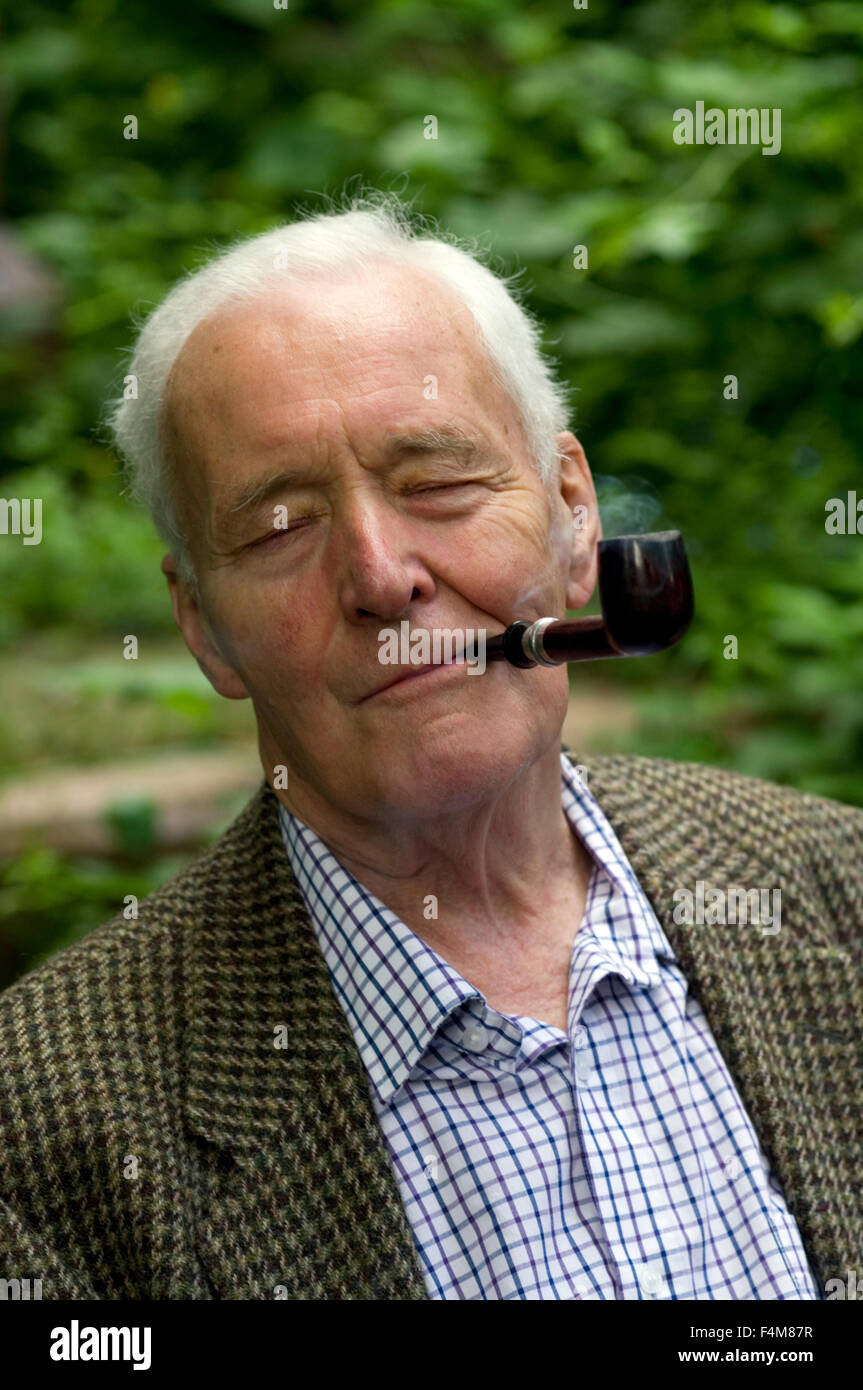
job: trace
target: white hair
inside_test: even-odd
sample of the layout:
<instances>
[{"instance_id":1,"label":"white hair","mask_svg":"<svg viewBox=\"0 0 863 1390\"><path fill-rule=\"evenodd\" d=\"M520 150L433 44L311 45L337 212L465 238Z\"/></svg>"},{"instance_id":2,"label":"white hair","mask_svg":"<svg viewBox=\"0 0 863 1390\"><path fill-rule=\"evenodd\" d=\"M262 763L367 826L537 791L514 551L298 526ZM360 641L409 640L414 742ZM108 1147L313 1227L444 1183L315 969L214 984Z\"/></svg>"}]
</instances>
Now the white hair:
<instances>
[{"instance_id":1,"label":"white hair","mask_svg":"<svg viewBox=\"0 0 863 1390\"><path fill-rule=\"evenodd\" d=\"M109 403L106 422L124 463L129 494L148 508L158 532L173 552L182 579L195 593L199 592L185 535L179 523L174 470L169 466L164 434L163 406L169 374L187 338L200 323L229 304L248 302L283 284L317 275L347 273L381 260L431 273L451 288L471 313L496 379L518 407L531 455L543 481L549 488L558 476L560 456L554 437L567 428L570 408L567 388L554 377L551 359L543 358L539 326L516 297L515 276L500 276L482 263L476 244L463 242L413 212L398 195L374 190L354 195L342 210L300 216L298 220L239 242L180 280L149 316L137 323L137 335L125 373L124 385L133 377L134 385Z\"/></svg>"}]
</instances>

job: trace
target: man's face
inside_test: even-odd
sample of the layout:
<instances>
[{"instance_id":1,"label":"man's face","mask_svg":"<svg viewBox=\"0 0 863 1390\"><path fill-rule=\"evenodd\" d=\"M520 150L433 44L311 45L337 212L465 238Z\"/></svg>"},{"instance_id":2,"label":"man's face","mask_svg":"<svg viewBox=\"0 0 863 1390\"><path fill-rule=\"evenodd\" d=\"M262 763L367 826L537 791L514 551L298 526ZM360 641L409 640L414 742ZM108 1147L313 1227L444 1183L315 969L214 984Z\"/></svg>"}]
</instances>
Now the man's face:
<instances>
[{"instance_id":1,"label":"man's face","mask_svg":"<svg viewBox=\"0 0 863 1390\"><path fill-rule=\"evenodd\" d=\"M355 816L419 818L480 804L557 741L567 704L566 667L522 672L500 662L475 675L466 664L445 665L382 690L395 677L418 669L381 664L379 633L408 619L411 629L483 629L490 638L516 619L561 614L586 602L594 585L594 530L573 531L572 508L581 502L596 511L589 473L577 443L562 490L549 497L532 462L515 405L494 381L470 315L453 294L432 277L384 265L334 284L322 279L223 311L192 332L171 375L167 415L185 526L199 579L202 610L172 582L175 610L188 644L221 694L253 699L266 771L283 762L290 772L286 800L298 814L322 801ZM431 431L447 431L449 443L428 438Z\"/></svg>"}]
</instances>

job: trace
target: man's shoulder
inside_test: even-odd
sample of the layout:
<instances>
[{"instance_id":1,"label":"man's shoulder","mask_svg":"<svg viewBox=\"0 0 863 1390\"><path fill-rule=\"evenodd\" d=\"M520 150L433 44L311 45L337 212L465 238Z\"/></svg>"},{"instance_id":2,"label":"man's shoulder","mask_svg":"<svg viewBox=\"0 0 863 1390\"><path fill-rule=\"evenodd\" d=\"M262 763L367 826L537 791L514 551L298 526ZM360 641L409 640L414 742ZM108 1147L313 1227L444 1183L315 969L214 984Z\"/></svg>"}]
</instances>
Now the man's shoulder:
<instances>
[{"instance_id":1,"label":"man's shoulder","mask_svg":"<svg viewBox=\"0 0 863 1390\"><path fill-rule=\"evenodd\" d=\"M52 1070L69 1075L63 1053L68 1044L94 1059L112 1056L111 1038L117 1067L129 1052L123 1038L135 1037L142 1043L170 1025L182 1026L183 995L179 984L197 947L196 932L213 912L229 913L231 904L242 900L242 881L258 872L256 850L268 790L264 782L223 833L166 882L138 902L128 902L119 912L35 967L0 994L0 1084L28 1086L39 1076L43 1082ZM158 1065L158 1059L148 1056L143 1065Z\"/></svg>"},{"instance_id":2,"label":"man's shoulder","mask_svg":"<svg viewBox=\"0 0 863 1390\"><path fill-rule=\"evenodd\" d=\"M263 785L223 834L176 875L25 975L0 996L0 1256L44 1273L52 1297L128 1297L142 1271L125 1257L132 1244L172 1249L161 1276L194 1281L190 1251L182 1246L184 1216L176 1210L176 1177L188 1160L186 1123L191 1112L190 1075L195 1058L219 1067L218 1008L210 1020L203 1018L211 993L246 1001L243 979L231 974L232 947L254 921L256 904L278 901L278 892L254 894L262 843L277 843ZM225 969L218 975L211 970L213 932L223 932Z\"/></svg>"},{"instance_id":3,"label":"man's shoulder","mask_svg":"<svg viewBox=\"0 0 863 1390\"><path fill-rule=\"evenodd\" d=\"M22 1031L72 1025L79 1039L103 1031L106 1009L122 1022L146 1004L148 995L157 1006L195 947L195 930L206 916L241 916L245 891L253 884L259 892L267 839L274 842L279 834L272 790L263 782L225 832L174 876L139 903L132 918L120 912L24 976L0 995L0 1065L20 1066L22 1057L39 1055L21 1047ZM846 872L859 879L863 868L863 809L735 771L698 763L637 755L580 753L564 746L568 758L582 769L588 787L618 832L626 832L630 843L650 843L667 854L683 842L748 847L831 879Z\"/></svg>"},{"instance_id":4,"label":"man's shoulder","mask_svg":"<svg viewBox=\"0 0 863 1390\"><path fill-rule=\"evenodd\" d=\"M564 745L563 750L572 762L587 767L593 784L611 796L636 798L646 801L665 801L670 793L708 810L731 804L746 804L760 811L770 808L781 812L792 820L804 822L822 818L863 828L863 809L855 806L736 770L696 762L627 754L598 754L578 755L576 751Z\"/></svg>"},{"instance_id":5,"label":"man's shoulder","mask_svg":"<svg viewBox=\"0 0 863 1390\"><path fill-rule=\"evenodd\" d=\"M107 990L114 1008L132 1004L151 974L180 968L183 954L194 947L194 932L204 914L241 909L244 884L264 873L262 836L278 836L274 793L263 781L241 812L213 843L136 906L134 917L125 909L34 969L0 995L0 1058L17 1019L49 1018L61 1012L74 1012L82 1024L104 1015ZM700 763L628 754L582 754L563 744L563 749L613 824L625 827L631 835L668 845L685 838L756 842L785 857L822 861L839 868L847 860L859 873L863 859L863 809L736 771ZM218 886L222 904L213 898Z\"/></svg>"},{"instance_id":6,"label":"man's shoulder","mask_svg":"<svg viewBox=\"0 0 863 1390\"><path fill-rule=\"evenodd\" d=\"M859 877L863 869L863 809L737 771L699 763L638 755L602 754L581 756L564 746L568 759L586 769L586 784L612 822L623 823L636 839L643 837L670 850L686 841L734 844L779 860L834 876L848 869Z\"/></svg>"},{"instance_id":7,"label":"man's shoulder","mask_svg":"<svg viewBox=\"0 0 863 1390\"><path fill-rule=\"evenodd\" d=\"M112 1086L137 1054L139 1070L157 1071L159 1063L151 1048L160 1028L175 1027L174 1007L165 1016L165 996L172 997L171 983L182 968L178 955L178 920L172 910L176 878L143 900L129 919L120 912L33 968L0 994L0 1116L6 1126L24 1098L42 1112L74 1111L82 1118L113 1109Z\"/></svg>"}]
</instances>

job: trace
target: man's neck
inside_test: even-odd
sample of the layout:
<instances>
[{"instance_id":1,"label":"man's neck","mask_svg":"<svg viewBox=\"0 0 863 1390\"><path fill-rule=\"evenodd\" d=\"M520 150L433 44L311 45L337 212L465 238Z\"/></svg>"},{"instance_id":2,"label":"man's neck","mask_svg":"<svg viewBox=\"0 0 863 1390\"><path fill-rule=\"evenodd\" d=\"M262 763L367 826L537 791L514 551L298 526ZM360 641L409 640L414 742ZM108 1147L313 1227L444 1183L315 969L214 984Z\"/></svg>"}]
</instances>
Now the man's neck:
<instances>
[{"instance_id":1,"label":"man's neck","mask_svg":"<svg viewBox=\"0 0 863 1390\"><path fill-rule=\"evenodd\" d=\"M288 807L323 839L340 863L426 942L485 993L515 999L521 990L547 1001L544 1008L560 1017L560 1000L565 998L570 948L584 910L592 864L591 857L569 825L562 808L560 756L557 745L500 794L494 802L464 815L410 827L370 825L365 835L294 805Z\"/></svg>"}]
</instances>

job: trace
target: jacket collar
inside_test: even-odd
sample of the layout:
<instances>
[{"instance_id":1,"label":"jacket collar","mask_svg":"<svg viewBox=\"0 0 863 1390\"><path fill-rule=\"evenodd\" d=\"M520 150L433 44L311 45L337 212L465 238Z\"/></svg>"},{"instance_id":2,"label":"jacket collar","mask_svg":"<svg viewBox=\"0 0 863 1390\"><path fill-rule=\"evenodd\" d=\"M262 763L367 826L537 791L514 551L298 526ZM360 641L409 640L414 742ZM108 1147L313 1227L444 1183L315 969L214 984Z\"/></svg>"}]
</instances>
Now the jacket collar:
<instances>
[{"instance_id":1,"label":"jacket collar","mask_svg":"<svg viewBox=\"0 0 863 1390\"><path fill-rule=\"evenodd\" d=\"M264 1162L284 1173L290 1167L293 1194L321 1170L321 1159L349 1137L351 1202L368 1216L340 1232L340 1257L365 1271L372 1224L397 1243L398 1255L356 1292L324 1296L395 1299L427 1297L418 1259L356 1045L333 991L305 904L291 872L281 834L277 797L265 781L233 825L185 874L181 905L184 925L186 1013L188 1030L186 1113L190 1129L247 1164ZM820 1079L832 1066L853 1077L854 1037L838 1030L831 1003L844 966L807 878L784 881L782 931L769 937L750 927L679 926L673 922L673 890L697 883L766 887L777 881L769 850L745 854L721 827L707 834L685 799L695 768L649 758L577 758L588 770L591 788L613 828L705 1013L797 1223L818 1277L843 1277L857 1257L853 1230L856 1196L845 1188L852 1170L841 1111ZM664 781L665 803L656 799L656 780Z\"/></svg>"}]
</instances>

